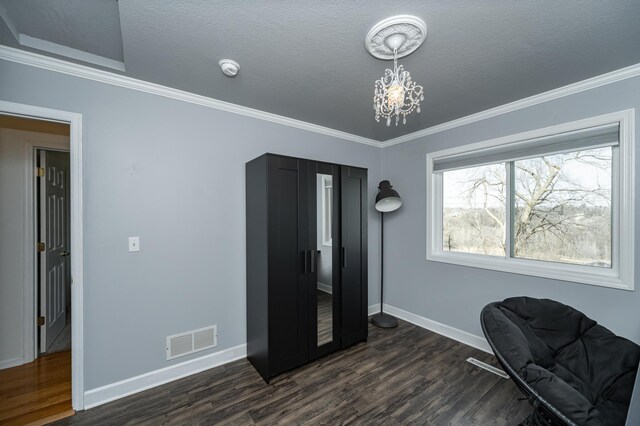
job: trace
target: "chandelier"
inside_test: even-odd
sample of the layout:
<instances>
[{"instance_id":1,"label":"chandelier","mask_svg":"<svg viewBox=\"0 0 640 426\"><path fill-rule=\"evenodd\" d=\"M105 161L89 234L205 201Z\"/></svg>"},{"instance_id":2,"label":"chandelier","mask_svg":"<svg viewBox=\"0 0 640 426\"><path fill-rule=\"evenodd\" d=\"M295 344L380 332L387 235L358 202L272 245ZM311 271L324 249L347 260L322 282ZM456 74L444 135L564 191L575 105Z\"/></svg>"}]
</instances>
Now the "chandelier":
<instances>
[{"instance_id":1,"label":"chandelier","mask_svg":"<svg viewBox=\"0 0 640 426\"><path fill-rule=\"evenodd\" d=\"M410 114L415 110L420 113L420 102L424 100L423 87L414 82L409 72L404 70L403 66L398 64L398 58L407 56L418 48L426 37L427 31L426 24L418 17L406 15L400 15L383 20L374 26L367 35L365 45L368 51L376 58L387 60L393 59L393 69L386 69L383 76L375 82L373 105L376 121L385 120L388 127L394 120L396 127L400 121L406 125L406 116Z\"/></svg>"},{"instance_id":2,"label":"chandelier","mask_svg":"<svg viewBox=\"0 0 640 426\"><path fill-rule=\"evenodd\" d=\"M395 125L397 126L402 115L402 123L406 125L406 116L415 110L417 113L421 113L420 103L424 98L422 86L416 84L412 79L409 72L404 70L403 66L397 64L397 49L394 49L394 65L393 70L386 69L383 76L375 82L375 90L373 100L373 107L375 111L375 118L378 123L381 118L386 118L386 125L390 126L393 116L395 119Z\"/></svg>"}]
</instances>

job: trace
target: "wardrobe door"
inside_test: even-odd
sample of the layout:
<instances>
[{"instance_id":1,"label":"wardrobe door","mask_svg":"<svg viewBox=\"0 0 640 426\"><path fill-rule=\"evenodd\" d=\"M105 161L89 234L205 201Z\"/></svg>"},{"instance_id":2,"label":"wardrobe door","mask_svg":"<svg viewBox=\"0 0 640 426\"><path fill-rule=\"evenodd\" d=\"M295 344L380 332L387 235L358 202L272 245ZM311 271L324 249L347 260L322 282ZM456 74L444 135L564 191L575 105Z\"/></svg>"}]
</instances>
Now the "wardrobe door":
<instances>
[{"instance_id":1,"label":"wardrobe door","mask_svg":"<svg viewBox=\"0 0 640 426\"><path fill-rule=\"evenodd\" d=\"M269 286L268 293L269 315L269 353L270 375L274 375L307 362L309 357L308 346L309 337L308 324L308 285L310 265L310 254L308 236L308 160L274 156L270 155L268 161L268 186L269 196L268 228Z\"/></svg>"},{"instance_id":2,"label":"wardrobe door","mask_svg":"<svg viewBox=\"0 0 640 426\"><path fill-rule=\"evenodd\" d=\"M368 281L367 266L367 170L351 167L341 166L341 239L342 250L341 263L342 269L341 280L342 284L341 323L342 344L343 348L366 339L368 324L367 320L368 306L367 286Z\"/></svg>"},{"instance_id":3,"label":"wardrobe door","mask_svg":"<svg viewBox=\"0 0 640 426\"><path fill-rule=\"evenodd\" d=\"M310 161L309 174L309 194L310 232L309 237L310 247L313 251L309 284L309 349L310 359L314 359L334 351L340 348L340 280L339 193L339 174L340 166L326 163Z\"/></svg>"}]
</instances>

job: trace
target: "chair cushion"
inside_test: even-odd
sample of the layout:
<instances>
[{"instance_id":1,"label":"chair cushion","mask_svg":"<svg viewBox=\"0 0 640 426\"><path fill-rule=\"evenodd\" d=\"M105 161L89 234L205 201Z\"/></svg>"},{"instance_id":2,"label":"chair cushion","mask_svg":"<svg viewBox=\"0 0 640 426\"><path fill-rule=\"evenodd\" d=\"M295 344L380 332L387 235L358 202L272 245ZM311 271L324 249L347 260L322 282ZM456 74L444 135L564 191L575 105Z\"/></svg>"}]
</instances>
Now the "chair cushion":
<instances>
[{"instance_id":1,"label":"chair cushion","mask_svg":"<svg viewBox=\"0 0 640 426\"><path fill-rule=\"evenodd\" d=\"M580 312L566 305L551 300L515 297L490 305L482 313L483 327L499 358L503 359L536 393L564 415L578 424L624 425L640 357L640 347L627 339L617 336Z\"/></svg>"}]
</instances>

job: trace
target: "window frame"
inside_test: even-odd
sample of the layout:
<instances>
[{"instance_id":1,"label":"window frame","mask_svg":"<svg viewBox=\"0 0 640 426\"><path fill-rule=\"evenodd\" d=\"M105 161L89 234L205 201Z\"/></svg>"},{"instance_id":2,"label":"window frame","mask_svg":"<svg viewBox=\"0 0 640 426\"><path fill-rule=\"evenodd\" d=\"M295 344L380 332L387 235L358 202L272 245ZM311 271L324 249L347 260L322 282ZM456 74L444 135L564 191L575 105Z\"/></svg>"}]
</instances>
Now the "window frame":
<instances>
[{"instance_id":1,"label":"window frame","mask_svg":"<svg viewBox=\"0 0 640 426\"><path fill-rule=\"evenodd\" d=\"M635 188L635 158L634 154L635 136L635 108L498 138L429 153L426 156L426 260L445 263L579 283L626 290L634 292L635 204L634 200ZM511 257L511 202L506 204L506 257L480 254L445 251L443 247L443 174L433 171L434 160L471 151L480 153L490 148L597 126L617 123L619 127L619 145L613 148L612 165L612 268L604 268ZM507 179L511 181L512 167L506 167Z\"/></svg>"}]
</instances>

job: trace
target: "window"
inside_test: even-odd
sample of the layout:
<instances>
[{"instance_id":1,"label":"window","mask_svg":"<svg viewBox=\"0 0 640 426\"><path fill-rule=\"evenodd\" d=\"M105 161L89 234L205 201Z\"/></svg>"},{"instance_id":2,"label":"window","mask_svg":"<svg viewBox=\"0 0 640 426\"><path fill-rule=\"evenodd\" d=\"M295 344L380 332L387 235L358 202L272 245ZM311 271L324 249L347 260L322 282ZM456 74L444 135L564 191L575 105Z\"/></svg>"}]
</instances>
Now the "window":
<instances>
[{"instance_id":1,"label":"window","mask_svg":"<svg viewBox=\"0 0 640 426\"><path fill-rule=\"evenodd\" d=\"M322 244L326 246L331 246L332 244L332 177L328 175L323 175L322 178Z\"/></svg>"},{"instance_id":2,"label":"window","mask_svg":"<svg viewBox=\"0 0 640 426\"><path fill-rule=\"evenodd\" d=\"M450 251L500 256L505 256L505 191L506 179L505 164L501 163L443 172L443 250Z\"/></svg>"},{"instance_id":3,"label":"window","mask_svg":"<svg viewBox=\"0 0 640 426\"><path fill-rule=\"evenodd\" d=\"M634 245L633 180L633 112L626 111L458 148L431 153L427 157L428 219L427 230L427 259L432 260L584 283L633 290Z\"/></svg>"}]
</instances>

